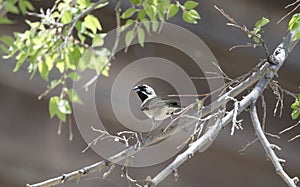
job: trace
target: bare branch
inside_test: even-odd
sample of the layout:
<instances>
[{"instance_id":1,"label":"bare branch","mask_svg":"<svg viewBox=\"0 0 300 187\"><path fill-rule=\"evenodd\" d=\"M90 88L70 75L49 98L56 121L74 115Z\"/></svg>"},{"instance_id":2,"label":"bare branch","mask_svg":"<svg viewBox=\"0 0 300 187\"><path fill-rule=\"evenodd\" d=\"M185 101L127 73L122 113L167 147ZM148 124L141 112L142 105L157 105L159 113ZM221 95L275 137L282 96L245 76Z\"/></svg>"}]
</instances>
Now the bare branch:
<instances>
[{"instance_id":1,"label":"bare branch","mask_svg":"<svg viewBox=\"0 0 300 187\"><path fill-rule=\"evenodd\" d=\"M255 138L254 140L248 143L244 146L242 147L243 148L238 151L241 153L245 152L248 148L249 147L254 144L254 143L258 141L258 138Z\"/></svg>"},{"instance_id":2,"label":"bare branch","mask_svg":"<svg viewBox=\"0 0 300 187\"><path fill-rule=\"evenodd\" d=\"M250 47L254 48L262 46L262 44L250 43L245 43L247 44L235 45L228 50L231 51L237 48L248 48Z\"/></svg>"},{"instance_id":3,"label":"bare branch","mask_svg":"<svg viewBox=\"0 0 300 187\"><path fill-rule=\"evenodd\" d=\"M264 98L264 97L263 93L260 97L261 97L261 104L263 109L263 113L262 126L263 130L265 130L266 118L267 113L267 109L266 102Z\"/></svg>"},{"instance_id":4,"label":"bare branch","mask_svg":"<svg viewBox=\"0 0 300 187\"><path fill-rule=\"evenodd\" d=\"M257 135L261 143L264 148L266 153L272 162L272 163L274 166L276 171L288 185L288 186L292 187L296 187L296 183L300 180L296 177L293 178L293 179L289 177L287 173L286 173L281 165L282 159L278 158L273 149L274 148L279 149L279 150L281 149L277 146L270 144L265 135L261 127L260 121L259 121L256 109L255 104L253 104L250 111L252 122Z\"/></svg>"},{"instance_id":5,"label":"bare branch","mask_svg":"<svg viewBox=\"0 0 300 187\"><path fill-rule=\"evenodd\" d=\"M285 129L278 133L281 134L282 134L292 129L300 124L300 121L297 122L297 123Z\"/></svg>"},{"instance_id":6,"label":"bare branch","mask_svg":"<svg viewBox=\"0 0 300 187\"><path fill-rule=\"evenodd\" d=\"M294 141L296 139L300 138L300 135L296 135L296 136L288 140L288 142Z\"/></svg>"},{"instance_id":7,"label":"bare branch","mask_svg":"<svg viewBox=\"0 0 300 187\"><path fill-rule=\"evenodd\" d=\"M233 135L234 133L235 128L237 129L241 129L241 130L243 129L241 125L241 122L244 120L237 120L239 107L239 101L237 99L230 97L229 97L233 102L234 100L234 105L232 122L232 126L230 135Z\"/></svg>"},{"instance_id":8,"label":"bare branch","mask_svg":"<svg viewBox=\"0 0 300 187\"><path fill-rule=\"evenodd\" d=\"M280 108L279 117L283 116L282 115L283 107L283 91L279 89L279 86L277 82L273 80L270 84L271 89L272 88L274 95L278 96L277 97L277 101L276 104L273 114L275 117L279 106L280 103Z\"/></svg>"},{"instance_id":9,"label":"bare branch","mask_svg":"<svg viewBox=\"0 0 300 187\"><path fill-rule=\"evenodd\" d=\"M284 20L286 18L291 14L297 10L300 6L300 0L296 0L296 1L290 4L289 4L285 7L286 9L292 6L296 6L295 7L280 19L277 23L277 24Z\"/></svg>"},{"instance_id":10,"label":"bare branch","mask_svg":"<svg viewBox=\"0 0 300 187\"><path fill-rule=\"evenodd\" d=\"M114 169L116 166L116 164L112 164L108 171L103 174L103 178L107 178L107 176L111 174L111 173Z\"/></svg>"}]
</instances>

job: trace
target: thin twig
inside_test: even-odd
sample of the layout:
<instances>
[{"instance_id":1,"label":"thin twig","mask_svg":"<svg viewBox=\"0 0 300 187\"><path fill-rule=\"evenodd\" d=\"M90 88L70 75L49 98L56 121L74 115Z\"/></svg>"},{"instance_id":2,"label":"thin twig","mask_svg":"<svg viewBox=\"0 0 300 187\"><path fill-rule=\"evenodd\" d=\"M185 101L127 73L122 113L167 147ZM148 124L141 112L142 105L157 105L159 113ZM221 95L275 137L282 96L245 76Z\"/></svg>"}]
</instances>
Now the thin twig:
<instances>
[{"instance_id":1,"label":"thin twig","mask_svg":"<svg viewBox=\"0 0 300 187\"><path fill-rule=\"evenodd\" d=\"M82 18L91 12L99 5L103 3L108 2L108 0L98 0L89 7L83 11L72 20L72 22L70 22L70 26L71 25L67 34L64 41L62 48L65 48L67 45L69 39L72 34L73 31L75 27L77 22Z\"/></svg>"},{"instance_id":2,"label":"thin twig","mask_svg":"<svg viewBox=\"0 0 300 187\"><path fill-rule=\"evenodd\" d=\"M254 140L248 143L244 146L243 147L243 148L239 150L240 153L245 152L248 148L249 147L254 144L254 143L258 141L258 138L255 138Z\"/></svg>"},{"instance_id":3,"label":"thin twig","mask_svg":"<svg viewBox=\"0 0 300 187\"><path fill-rule=\"evenodd\" d=\"M230 135L232 136L234 133L235 128L237 129L241 129L241 130L243 129L241 125L242 120L237 120L237 118L239 111L238 113L239 109L239 105L240 105L238 100L232 97L230 97L228 98L234 102L234 107L233 112L234 110L232 121L232 126Z\"/></svg>"},{"instance_id":4,"label":"thin twig","mask_svg":"<svg viewBox=\"0 0 300 187\"><path fill-rule=\"evenodd\" d=\"M296 1L290 4L289 4L285 7L286 9L292 6L296 5L294 8L285 15L278 21L277 20L277 24L278 24L286 18L291 14L297 10L300 6L300 0L296 0Z\"/></svg>"},{"instance_id":5,"label":"thin twig","mask_svg":"<svg viewBox=\"0 0 300 187\"><path fill-rule=\"evenodd\" d=\"M244 25L240 25L228 14L222 9L218 8L216 5L214 6L216 10L220 12L229 22L226 24L229 26L235 27L235 28L239 29L247 34L247 35L254 36L254 37L259 39L262 47L264 48L267 58L269 56L269 52L268 47L267 47L265 42L260 35L254 33L248 30L248 28ZM250 45L254 47L260 46L258 45Z\"/></svg>"},{"instance_id":6,"label":"thin twig","mask_svg":"<svg viewBox=\"0 0 300 187\"><path fill-rule=\"evenodd\" d=\"M297 123L285 129L278 133L281 134L282 134L292 129L300 124L300 121L297 122Z\"/></svg>"},{"instance_id":7,"label":"thin twig","mask_svg":"<svg viewBox=\"0 0 300 187\"><path fill-rule=\"evenodd\" d=\"M296 136L288 140L288 142L294 141L295 140L299 138L300 138L300 135L296 135Z\"/></svg>"},{"instance_id":8,"label":"thin twig","mask_svg":"<svg viewBox=\"0 0 300 187\"><path fill-rule=\"evenodd\" d=\"M265 128L267 113L267 108L265 99L263 93L260 97L261 99L261 103L263 110L263 115L262 124L262 128L265 132Z\"/></svg>"},{"instance_id":9,"label":"thin twig","mask_svg":"<svg viewBox=\"0 0 300 187\"><path fill-rule=\"evenodd\" d=\"M69 134L69 141L72 141L73 139L72 123L71 115L68 115L68 120Z\"/></svg>"}]
</instances>

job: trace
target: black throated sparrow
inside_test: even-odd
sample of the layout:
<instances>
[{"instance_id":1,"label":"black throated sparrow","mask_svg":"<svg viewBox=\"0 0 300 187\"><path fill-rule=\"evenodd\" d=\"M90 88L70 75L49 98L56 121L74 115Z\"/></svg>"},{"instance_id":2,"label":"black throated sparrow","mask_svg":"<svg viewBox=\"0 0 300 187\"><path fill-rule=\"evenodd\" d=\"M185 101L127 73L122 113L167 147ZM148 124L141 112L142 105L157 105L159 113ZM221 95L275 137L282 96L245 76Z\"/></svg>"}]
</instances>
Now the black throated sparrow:
<instances>
[{"instance_id":1,"label":"black throated sparrow","mask_svg":"<svg viewBox=\"0 0 300 187\"><path fill-rule=\"evenodd\" d=\"M175 111L180 109L181 107L179 103L179 102L174 101L170 100L166 100L158 97L155 92L154 89L147 85L143 84L135 87L133 89L138 95L142 102L141 106L141 110L150 118L153 120L163 120L171 116Z\"/></svg>"}]
</instances>

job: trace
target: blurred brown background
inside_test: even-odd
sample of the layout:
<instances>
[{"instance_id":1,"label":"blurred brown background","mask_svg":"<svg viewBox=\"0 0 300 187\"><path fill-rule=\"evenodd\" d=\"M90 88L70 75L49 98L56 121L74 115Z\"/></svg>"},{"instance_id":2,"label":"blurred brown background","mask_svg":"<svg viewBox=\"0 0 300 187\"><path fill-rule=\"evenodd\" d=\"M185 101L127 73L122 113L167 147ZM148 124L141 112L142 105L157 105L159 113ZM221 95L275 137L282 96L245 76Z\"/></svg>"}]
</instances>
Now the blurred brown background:
<instances>
[{"instance_id":1,"label":"blurred brown background","mask_svg":"<svg viewBox=\"0 0 300 187\"><path fill-rule=\"evenodd\" d=\"M74 141L68 141L68 127L64 124L61 136L56 135L58 119L50 119L48 112L48 102L46 98L38 102L37 96L46 88L46 83L38 75L30 81L25 68L17 73L11 73L15 62L1 60L0 76L0 187L23 186L27 183L33 183L74 170L101 160L99 156L91 150L81 154L86 145L75 125L73 125ZM275 23L289 11L283 9L290 1L254 0L250 1L242 0L237 1L231 0L224 1L217 0L199 1L198 9L202 17L198 25L185 24L179 16L170 21L190 30L204 40L214 54L224 71L231 77L236 77L246 72L258 63L260 58L264 58L264 53L262 49L238 49L228 52L229 48L237 44L244 44L247 40L245 34L235 29L226 26L226 21L212 6L217 5L235 18L238 22L247 25L250 29L257 20L264 16L268 17L272 22L265 28L265 40L271 51L281 42L282 38L286 33L287 19L279 24ZM172 175L159 186L208 186L217 187L242 186L246 187L259 186L286 186L267 159L262 147L257 142L248 148L243 154L239 153L240 149L255 138L248 114L244 112L242 116L244 130L235 132L234 136L230 136L230 127L224 128L214 143L206 152L198 154L179 168L179 178L176 183ZM271 142L275 143L281 147L283 151L277 151L278 156L287 160L284 166L290 176L300 176L300 139L287 144L288 139L300 133L299 127L291 132L282 135L280 139L269 138ZM267 131L276 134L281 130L295 123L290 116L292 99L286 96L284 102L284 113L282 117L273 116L274 107L277 100L269 88L265 93L265 98L268 106ZM110 77L102 78L105 86L96 88L100 96L96 99L105 104L98 106L99 111L105 110L110 101L109 86L119 71L137 51L147 54L148 51L135 47L127 54L119 53L111 68ZM299 61L300 53L300 48L298 45L280 71L278 81L286 88L294 92L299 92L298 87L300 83L299 73L300 69ZM102 179L100 174L81 179L79 185L72 183L62 186L126 186L127 182L120 177L120 170L116 169L107 179ZM103 28L108 31L116 26L113 17L114 0L110 5L94 14L101 18ZM149 175L154 175L174 159L173 158L162 164L145 168L134 168L129 171L131 175L138 178L143 178ZM18 24L12 25L1 25L0 34L10 34L15 31L23 31L26 27L22 17L10 16L18 20ZM153 54L160 54L173 57L180 61L183 57L179 54L169 54L153 44L151 48ZM54 1L31 1L38 7L50 7ZM106 122L115 123L114 118L108 109L104 115L100 114ZM168 93L168 90L161 90L160 93ZM126 8L126 3L121 5Z\"/></svg>"}]
</instances>

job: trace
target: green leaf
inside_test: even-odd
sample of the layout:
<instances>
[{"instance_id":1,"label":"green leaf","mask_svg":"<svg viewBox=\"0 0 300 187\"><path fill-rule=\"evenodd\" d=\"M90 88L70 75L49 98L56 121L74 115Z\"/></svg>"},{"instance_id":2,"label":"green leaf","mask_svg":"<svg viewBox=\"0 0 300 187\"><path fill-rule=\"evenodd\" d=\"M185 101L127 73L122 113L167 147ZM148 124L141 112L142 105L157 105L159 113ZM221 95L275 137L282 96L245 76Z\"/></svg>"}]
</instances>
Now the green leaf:
<instances>
[{"instance_id":1,"label":"green leaf","mask_svg":"<svg viewBox=\"0 0 300 187\"><path fill-rule=\"evenodd\" d=\"M62 113L65 114L70 114L72 113L71 108L69 104L69 101L64 99L60 99L57 103L58 110Z\"/></svg>"},{"instance_id":2,"label":"green leaf","mask_svg":"<svg viewBox=\"0 0 300 187\"><path fill-rule=\"evenodd\" d=\"M92 47L98 47L103 45L104 44L104 40L101 34L96 34L93 39L92 43Z\"/></svg>"},{"instance_id":3,"label":"green leaf","mask_svg":"<svg viewBox=\"0 0 300 187\"><path fill-rule=\"evenodd\" d=\"M71 22L72 20L72 16L71 11L67 10L64 10L63 15L62 13L61 21L63 24L67 24Z\"/></svg>"},{"instance_id":4,"label":"green leaf","mask_svg":"<svg viewBox=\"0 0 300 187\"><path fill-rule=\"evenodd\" d=\"M104 3L100 3L95 9L99 9L108 5L109 3L109 1L108 1Z\"/></svg>"},{"instance_id":5,"label":"green leaf","mask_svg":"<svg viewBox=\"0 0 300 187\"><path fill-rule=\"evenodd\" d=\"M262 18L258 21L256 22L255 27L262 27L266 25L270 22L268 18L262 17L264 18Z\"/></svg>"},{"instance_id":6,"label":"green leaf","mask_svg":"<svg viewBox=\"0 0 300 187\"><path fill-rule=\"evenodd\" d=\"M75 70L82 55L81 52L81 47L77 46L73 46L75 47L69 47L70 52L66 55L65 60L67 64L67 68L70 69Z\"/></svg>"},{"instance_id":7,"label":"green leaf","mask_svg":"<svg viewBox=\"0 0 300 187\"><path fill-rule=\"evenodd\" d=\"M31 4L32 3L27 0L26 1L24 0L24 3L27 9L31 11L35 10L34 9L34 6Z\"/></svg>"},{"instance_id":8,"label":"green leaf","mask_svg":"<svg viewBox=\"0 0 300 187\"><path fill-rule=\"evenodd\" d=\"M163 22L164 21L165 9L163 5L159 5L158 7L157 5L157 13L159 20Z\"/></svg>"},{"instance_id":9,"label":"green leaf","mask_svg":"<svg viewBox=\"0 0 300 187\"><path fill-rule=\"evenodd\" d=\"M141 0L130 0L130 2L136 5L140 4Z\"/></svg>"},{"instance_id":10,"label":"green leaf","mask_svg":"<svg viewBox=\"0 0 300 187\"><path fill-rule=\"evenodd\" d=\"M294 109L291 115L292 119L294 120L298 118L300 114L300 113L299 109Z\"/></svg>"},{"instance_id":11,"label":"green leaf","mask_svg":"<svg viewBox=\"0 0 300 187\"><path fill-rule=\"evenodd\" d=\"M131 19L128 19L124 25L120 27L122 28L120 28L121 30L122 31L126 30L129 26L133 24L135 21Z\"/></svg>"},{"instance_id":12,"label":"green leaf","mask_svg":"<svg viewBox=\"0 0 300 187\"><path fill-rule=\"evenodd\" d=\"M143 21L142 23L149 34L150 34L151 30L150 32L150 23L147 19L146 21Z\"/></svg>"},{"instance_id":13,"label":"green leaf","mask_svg":"<svg viewBox=\"0 0 300 187\"><path fill-rule=\"evenodd\" d=\"M299 39L300 37L300 13L297 13L296 15L295 13L289 22L288 30L296 32L295 33L293 40L294 40L294 41Z\"/></svg>"},{"instance_id":14,"label":"green leaf","mask_svg":"<svg viewBox=\"0 0 300 187\"><path fill-rule=\"evenodd\" d=\"M145 35L144 31L140 26L137 30L139 44L143 47L144 47Z\"/></svg>"},{"instance_id":15,"label":"green leaf","mask_svg":"<svg viewBox=\"0 0 300 187\"><path fill-rule=\"evenodd\" d=\"M176 4L172 4L169 9L167 15L167 19L169 19L177 14L179 10L179 8Z\"/></svg>"},{"instance_id":16,"label":"green leaf","mask_svg":"<svg viewBox=\"0 0 300 187\"><path fill-rule=\"evenodd\" d=\"M183 12L182 17L185 22L195 24L197 23L196 19L188 12Z\"/></svg>"},{"instance_id":17,"label":"green leaf","mask_svg":"<svg viewBox=\"0 0 300 187\"><path fill-rule=\"evenodd\" d=\"M45 62L42 62L38 63L38 69L41 76L44 80L48 80L49 71L48 68L47 64Z\"/></svg>"},{"instance_id":18,"label":"green leaf","mask_svg":"<svg viewBox=\"0 0 300 187\"><path fill-rule=\"evenodd\" d=\"M4 3L5 10L8 12L15 14L19 14L19 10L18 9L14 4L16 2L6 1Z\"/></svg>"},{"instance_id":19,"label":"green leaf","mask_svg":"<svg viewBox=\"0 0 300 187\"><path fill-rule=\"evenodd\" d=\"M84 19L84 24L86 28L90 29L93 33L94 35L97 31L97 28L99 31L102 30L102 27L98 19L99 18L94 17L96 16L91 15L87 15Z\"/></svg>"},{"instance_id":20,"label":"green leaf","mask_svg":"<svg viewBox=\"0 0 300 187\"><path fill-rule=\"evenodd\" d=\"M190 10L198 6L199 3L194 1L186 1L183 6L184 6L186 10Z\"/></svg>"},{"instance_id":21,"label":"green leaf","mask_svg":"<svg viewBox=\"0 0 300 187\"><path fill-rule=\"evenodd\" d=\"M132 30L131 30L127 32L125 38L125 43L127 48L131 43L133 39L134 35L133 37L134 33Z\"/></svg>"},{"instance_id":22,"label":"green leaf","mask_svg":"<svg viewBox=\"0 0 300 187\"><path fill-rule=\"evenodd\" d=\"M45 60L45 64L46 63L48 67L48 71L51 71L54 65L54 63L58 57L60 55L57 53L55 53L51 55L44 55Z\"/></svg>"},{"instance_id":23,"label":"green leaf","mask_svg":"<svg viewBox=\"0 0 300 187\"><path fill-rule=\"evenodd\" d=\"M86 38L84 35L79 32L78 31L77 35L81 43L84 43Z\"/></svg>"},{"instance_id":24,"label":"green leaf","mask_svg":"<svg viewBox=\"0 0 300 187\"><path fill-rule=\"evenodd\" d=\"M201 18L199 14L196 10L192 9L194 10L189 10L188 12L192 17L196 19L200 19Z\"/></svg>"},{"instance_id":25,"label":"green leaf","mask_svg":"<svg viewBox=\"0 0 300 187\"><path fill-rule=\"evenodd\" d=\"M146 14L146 10L144 9L142 10L140 10L138 14L138 18L141 22L142 21L145 19Z\"/></svg>"},{"instance_id":26,"label":"green leaf","mask_svg":"<svg viewBox=\"0 0 300 187\"><path fill-rule=\"evenodd\" d=\"M9 53L8 48L4 45L0 43L0 55Z\"/></svg>"},{"instance_id":27,"label":"green leaf","mask_svg":"<svg viewBox=\"0 0 300 187\"><path fill-rule=\"evenodd\" d=\"M102 71L102 75L106 77L110 76L109 75L109 71L110 67L106 65Z\"/></svg>"},{"instance_id":28,"label":"green leaf","mask_svg":"<svg viewBox=\"0 0 300 187\"><path fill-rule=\"evenodd\" d=\"M82 100L80 98L74 89L68 89L68 93L67 91L70 101L73 103L83 104Z\"/></svg>"},{"instance_id":29,"label":"green leaf","mask_svg":"<svg viewBox=\"0 0 300 187\"><path fill-rule=\"evenodd\" d=\"M295 13L289 22L288 29L289 30L291 31L296 29L299 28L300 24L300 13L297 13L296 15Z\"/></svg>"},{"instance_id":30,"label":"green leaf","mask_svg":"<svg viewBox=\"0 0 300 187\"><path fill-rule=\"evenodd\" d=\"M296 33L293 39L295 41L299 39L300 37L300 31L296 32Z\"/></svg>"},{"instance_id":31,"label":"green leaf","mask_svg":"<svg viewBox=\"0 0 300 187\"><path fill-rule=\"evenodd\" d=\"M27 0L19 0L18 3L19 9L20 9L22 14L25 15L26 13L26 6L24 2L25 1Z\"/></svg>"},{"instance_id":32,"label":"green leaf","mask_svg":"<svg viewBox=\"0 0 300 187\"><path fill-rule=\"evenodd\" d=\"M203 106L203 101L198 99L196 99L198 112Z\"/></svg>"},{"instance_id":33,"label":"green leaf","mask_svg":"<svg viewBox=\"0 0 300 187\"><path fill-rule=\"evenodd\" d=\"M87 49L87 51L86 49L79 61L78 68L80 71L84 71L87 67L87 65L91 60L91 56L92 58L93 54L91 49Z\"/></svg>"},{"instance_id":34,"label":"green leaf","mask_svg":"<svg viewBox=\"0 0 300 187\"><path fill-rule=\"evenodd\" d=\"M258 37L254 36L253 39L255 43L260 43L260 39Z\"/></svg>"},{"instance_id":35,"label":"green leaf","mask_svg":"<svg viewBox=\"0 0 300 187\"><path fill-rule=\"evenodd\" d=\"M291 106L292 109L297 109L299 106L299 102L295 101L297 102L294 102Z\"/></svg>"},{"instance_id":36,"label":"green leaf","mask_svg":"<svg viewBox=\"0 0 300 187\"><path fill-rule=\"evenodd\" d=\"M49 103L49 110L50 116L52 119L55 115L56 116L62 121L65 122L66 120L66 114L70 114L71 110L69 103L67 100L61 99L57 96L53 96L55 97L51 97ZM63 113L64 112L66 113Z\"/></svg>"},{"instance_id":37,"label":"green leaf","mask_svg":"<svg viewBox=\"0 0 300 187\"><path fill-rule=\"evenodd\" d=\"M149 6L145 6L145 8L146 12L149 17L151 21L156 21L156 16L157 10L155 6L151 5Z\"/></svg>"},{"instance_id":38,"label":"green leaf","mask_svg":"<svg viewBox=\"0 0 300 187\"><path fill-rule=\"evenodd\" d=\"M14 40L12 37L7 35L4 35L0 37L0 41L1 41L7 45L8 47L13 46Z\"/></svg>"},{"instance_id":39,"label":"green leaf","mask_svg":"<svg viewBox=\"0 0 300 187\"><path fill-rule=\"evenodd\" d=\"M10 24L14 23L14 22L6 17L0 17L0 24Z\"/></svg>"},{"instance_id":40,"label":"green leaf","mask_svg":"<svg viewBox=\"0 0 300 187\"><path fill-rule=\"evenodd\" d=\"M60 73L63 73L65 68L65 61L63 60L61 60L57 62L56 63L55 67L59 70Z\"/></svg>"},{"instance_id":41,"label":"green leaf","mask_svg":"<svg viewBox=\"0 0 300 187\"><path fill-rule=\"evenodd\" d=\"M160 22L156 21L153 21L152 24L152 30L153 32L157 32L158 30L158 25L159 27L158 23Z\"/></svg>"},{"instance_id":42,"label":"green leaf","mask_svg":"<svg viewBox=\"0 0 300 187\"><path fill-rule=\"evenodd\" d=\"M49 103L49 109L50 117L52 118L56 115L58 110L57 105L57 101L58 103L59 97L57 96L53 96L55 97L51 97Z\"/></svg>"},{"instance_id":43,"label":"green leaf","mask_svg":"<svg viewBox=\"0 0 300 187\"><path fill-rule=\"evenodd\" d=\"M68 74L68 78L69 78L74 81L77 81L81 79L81 76L75 72L71 72Z\"/></svg>"},{"instance_id":44,"label":"green leaf","mask_svg":"<svg viewBox=\"0 0 300 187\"><path fill-rule=\"evenodd\" d=\"M23 53L21 53L15 58L18 60L13 71L14 72L18 71L20 68L22 64L23 64L27 57L27 54Z\"/></svg>"},{"instance_id":45,"label":"green leaf","mask_svg":"<svg viewBox=\"0 0 300 187\"><path fill-rule=\"evenodd\" d=\"M137 10L134 8L129 8L124 12L122 13L121 17L122 19L126 19L132 16Z\"/></svg>"},{"instance_id":46,"label":"green leaf","mask_svg":"<svg viewBox=\"0 0 300 187\"><path fill-rule=\"evenodd\" d=\"M89 6L90 6L91 3L90 0L77 0L77 4L81 7L79 8L85 8Z\"/></svg>"}]
</instances>

